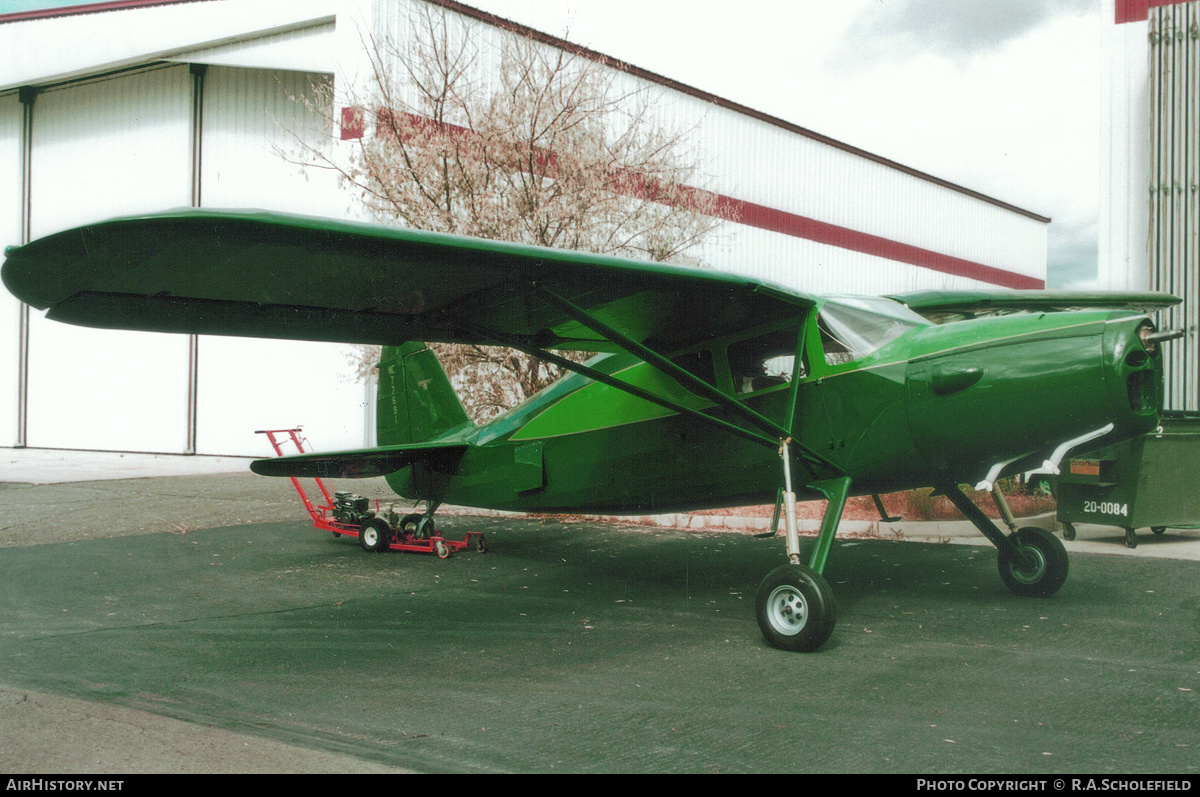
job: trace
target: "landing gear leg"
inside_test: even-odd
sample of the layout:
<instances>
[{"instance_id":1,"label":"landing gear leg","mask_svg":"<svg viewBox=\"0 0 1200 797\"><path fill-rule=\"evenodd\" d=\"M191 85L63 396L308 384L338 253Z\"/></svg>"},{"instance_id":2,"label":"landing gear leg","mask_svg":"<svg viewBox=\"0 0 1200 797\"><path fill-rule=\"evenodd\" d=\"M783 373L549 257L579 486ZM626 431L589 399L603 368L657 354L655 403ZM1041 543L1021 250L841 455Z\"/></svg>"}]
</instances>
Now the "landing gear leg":
<instances>
[{"instance_id":1,"label":"landing gear leg","mask_svg":"<svg viewBox=\"0 0 1200 797\"><path fill-rule=\"evenodd\" d=\"M426 508L424 513L414 513L404 516L399 525L399 531L405 538L427 540L436 534L433 515L440 506L440 502L426 501Z\"/></svg>"},{"instance_id":2,"label":"landing gear leg","mask_svg":"<svg viewBox=\"0 0 1200 797\"><path fill-rule=\"evenodd\" d=\"M822 575L849 493L850 478L843 477L813 484L830 500L816 542L807 566L800 564L800 548L795 506L795 495L792 489L789 446L786 440L781 447L785 474L785 488L782 496L786 519L786 541L789 564L775 569L761 582L756 599L756 616L763 635L773 647L793 651L813 651L821 647L830 636L836 623L836 606L831 588Z\"/></svg>"},{"instance_id":3,"label":"landing gear leg","mask_svg":"<svg viewBox=\"0 0 1200 797\"><path fill-rule=\"evenodd\" d=\"M1022 527L1006 536L956 485L941 487L942 491L955 505L998 549L998 565L1002 581L1017 595L1047 597L1057 592L1067 578L1069 566L1067 553L1060 540L1051 533L1036 527Z\"/></svg>"}]
</instances>

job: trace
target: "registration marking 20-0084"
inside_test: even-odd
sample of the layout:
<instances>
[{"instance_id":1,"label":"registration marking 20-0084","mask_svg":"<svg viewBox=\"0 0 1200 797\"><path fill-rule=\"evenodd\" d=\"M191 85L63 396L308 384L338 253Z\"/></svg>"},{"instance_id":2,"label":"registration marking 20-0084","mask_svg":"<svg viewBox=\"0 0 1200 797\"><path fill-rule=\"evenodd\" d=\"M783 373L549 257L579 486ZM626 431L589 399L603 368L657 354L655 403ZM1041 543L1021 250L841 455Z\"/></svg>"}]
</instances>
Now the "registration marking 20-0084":
<instances>
[{"instance_id":1,"label":"registration marking 20-0084","mask_svg":"<svg viewBox=\"0 0 1200 797\"><path fill-rule=\"evenodd\" d=\"M1085 501L1083 507L1084 511L1088 513L1128 517L1128 503L1111 502Z\"/></svg>"}]
</instances>

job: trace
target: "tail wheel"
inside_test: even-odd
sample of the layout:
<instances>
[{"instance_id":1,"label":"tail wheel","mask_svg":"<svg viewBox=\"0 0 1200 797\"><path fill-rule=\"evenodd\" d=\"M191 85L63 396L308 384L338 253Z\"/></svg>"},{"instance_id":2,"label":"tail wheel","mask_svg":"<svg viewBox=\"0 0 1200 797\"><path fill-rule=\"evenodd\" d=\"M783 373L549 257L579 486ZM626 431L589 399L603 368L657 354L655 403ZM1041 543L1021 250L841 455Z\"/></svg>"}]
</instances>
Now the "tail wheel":
<instances>
[{"instance_id":1,"label":"tail wheel","mask_svg":"<svg viewBox=\"0 0 1200 797\"><path fill-rule=\"evenodd\" d=\"M429 539L437 534L433 516L421 516L413 532L416 538L424 540Z\"/></svg>"},{"instance_id":2,"label":"tail wheel","mask_svg":"<svg viewBox=\"0 0 1200 797\"><path fill-rule=\"evenodd\" d=\"M1067 578L1069 566L1067 553L1061 541L1050 532L1036 527L1022 527L1008 537L1015 544L1023 556L1019 559L1011 558L1001 551L998 562L1001 578L1011 591L1018 595L1038 597L1048 597L1059 590Z\"/></svg>"},{"instance_id":3,"label":"tail wheel","mask_svg":"<svg viewBox=\"0 0 1200 797\"><path fill-rule=\"evenodd\" d=\"M756 600L756 616L763 635L773 647L791 651L814 651L821 647L830 636L836 623L836 605L831 588L823 577L808 567L797 565L784 565L770 572L760 584Z\"/></svg>"},{"instance_id":4,"label":"tail wheel","mask_svg":"<svg viewBox=\"0 0 1200 797\"><path fill-rule=\"evenodd\" d=\"M358 540L362 548L369 552L380 552L389 549L391 530L387 523L382 518L370 518L360 527Z\"/></svg>"}]
</instances>

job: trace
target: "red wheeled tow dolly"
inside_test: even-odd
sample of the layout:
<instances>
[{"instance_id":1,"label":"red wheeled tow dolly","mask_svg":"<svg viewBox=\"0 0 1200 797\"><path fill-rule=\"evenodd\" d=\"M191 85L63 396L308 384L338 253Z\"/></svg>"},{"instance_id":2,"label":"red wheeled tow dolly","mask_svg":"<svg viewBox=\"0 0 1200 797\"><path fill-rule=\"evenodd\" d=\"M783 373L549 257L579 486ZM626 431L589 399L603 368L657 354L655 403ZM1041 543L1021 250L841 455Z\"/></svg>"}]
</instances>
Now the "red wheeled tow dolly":
<instances>
[{"instance_id":1,"label":"red wheeled tow dolly","mask_svg":"<svg viewBox=\"0 0 1200 797\"><path fill-rule=\"evenodd\" d=\"M467 532L464 541L445 539L435 527L432 516L417 513L402 515L392 506L382 511L378 501L374 501L374 510L370 509L370 499L345 491L336 491L331 495L327 486L321 478L313 477L325 503L317 506L297 476L290 478L316 529L331 532L335 537L348 536L357 538L361 547L369 552L398 551L433 554L442 560L454 553L468 548L485 553L486 547L482 532ZM290 442L301 453L307 453L300 435L301 427L291 429L261 430L255 432L266 435L277 456L285 456L283 446Z\"/></svg>"}]
</instances>

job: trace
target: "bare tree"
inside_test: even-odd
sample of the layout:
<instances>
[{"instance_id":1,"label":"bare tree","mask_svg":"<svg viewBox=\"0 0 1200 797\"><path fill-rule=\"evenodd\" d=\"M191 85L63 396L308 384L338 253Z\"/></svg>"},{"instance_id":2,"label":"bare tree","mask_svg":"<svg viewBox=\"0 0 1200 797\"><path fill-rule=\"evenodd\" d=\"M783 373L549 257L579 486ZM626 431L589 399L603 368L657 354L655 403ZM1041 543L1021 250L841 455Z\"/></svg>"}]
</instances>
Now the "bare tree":
<instances>
[{"instance_id":1,"label":"bare tree","mask_svg":"<svg viewBox=\"0 0 1200 797\"><path fill-rule=\"evenodd\" d=\"M493 51L473 39L466 19L422 2L409 15L406 41L366 41L371 70L367 94L342 100L364 129L347 161L309 150L309 162L335 169L378 219L419 229L661 261L682 262L718 225L716 195L690 187L700 177L684 131L669 130L655 120L658 94L602 60L507 32ZM523 399L557 377L558 369L511 351L487 347L438 345L436 349L472 417L480 421ZM364 354L373 365L376 353Z\"/></svg>"}]
</instances>

